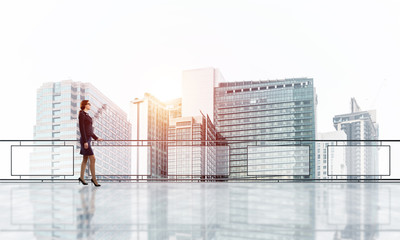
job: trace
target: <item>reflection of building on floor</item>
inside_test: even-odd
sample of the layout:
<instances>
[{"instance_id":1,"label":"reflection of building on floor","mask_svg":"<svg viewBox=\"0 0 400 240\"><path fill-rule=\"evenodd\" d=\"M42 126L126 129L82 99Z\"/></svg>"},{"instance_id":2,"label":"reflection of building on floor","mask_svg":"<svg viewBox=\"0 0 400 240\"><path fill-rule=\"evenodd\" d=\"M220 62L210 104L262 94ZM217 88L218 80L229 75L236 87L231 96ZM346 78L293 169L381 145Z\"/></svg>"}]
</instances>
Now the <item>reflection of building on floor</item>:
<instances>
[{"instance_id":1,"label":"reflection of building on floor","mask_svg":"<svg viewBox=\"0 0 400 240\"><path fill-rule=\"evenodd\" d=\"M77 231L78 229L77 235L77 239L85 239L94 237L94 233L95 233L94 229L91 224L95 211L95 199L97 188L94 188L82 187L79 191L81 207L77 209Z\"/></svg>"},{"instance_id":2,"label":"reflection of building on floor","mask_svg":"<svg viewBox=\"0 0 400 240\"><path fill-rule=\"evenodd\" d=\"M337 130L343 130L347 136L347 140L378 140L379 136L379 126L376 120L376 110L362 111L353 97L351 100L351 113L338 115L334 116L333 120L334 126ZM346 153L347 171L348 175L354 175L348 178L363 178L372 179L379 178L376 176L370 176L360 177L360 175L379 175L378 149L374 147L354 147L352 148L347 148ZM378 145L378 142L364 142L356 141L352 142L350 141L347 145L360 146L374 146Z\"/></svg>"},{"instance_id":3,"label":"reflection of building on floor","mask_svg":"<svg viewBox=\"0 0 400 240\"><path fill-rule=\"evenodd\" d=\"M75 214L75 210L73 204L75 202L74 197L76 196L74 189L59 189L56 184L53 184L49 187L43 187L39 185L13 189L13 193L15 191L16 195L13 194L12 205L14 209L12 211L20 215L23 221L22 222L17 218L14 224L26 224L31 225L35 232L35 237L38 239L49 239L60 240L64 239L57 230L57 226L74 226L75 220L74 218ZM25 199L19 199L17 196L21 194L28 194ZM18 208L25 208L23 216ZM51 201L47 201L44 199L51 199ZM42 230L46 228L46 232ZM32 208L29 210L28 206Z\"/></svg>"},{"instance_id":4,"label":"reflection of building on floor","mask_svg":"<svg viewBox=\"0 0 400 240\"><path fill-rule=\"evenodd\" d=\"M136 189L124 188L120 188L109 191L105 190L107 184L103 184L101 188L97 188L93 186L84 186L79 192L79 200L77 199L76 207L77 215L77 236L81 236L84 239L136 239L132 237L132 229L138 229L134 219L137 215L135 210L142 207L137 198ZM110 186L112 190L114 186Z\"/></svg>"},{"instance_id":5,"label":"reflection of building on floor","mask_svg":"<svg viewBox=\"0 0 400 240\"><path fill-rule=\"evenodd\" d=\"M318 186L316 190L316 212L321 213L316 216L316 228L319 232L317 238L321 238L320 234L324 233L326 234L330 232L337 239L357 239L361 240L374 239L378 239L380 225L388 225L389 223L383 216L390 217L390 203L390 194L387 189L381 188L379 184L341 184L340 186L328 184L323 186Z\"/></svg>"},{"instance_id":6,"label":"reflection of building on floor","mask_svg":"<svg viewBox=\"0 0 400 240\"><path fill-rule=\"evenodd\" d=\"M112 183L96 189L92 186L83 186L67 183L62 184L46 183L41 184L11 183L1 183L0 188L1 194L0 237L4 239L74 239L140 239L144 240L175 239L311 239L390 239L391 234L400 234L400 214L395 207L392 211L391 204L395 205L396 198L400 193L400 189L396 184L386 183L331 183L327 184L313 183L253 183L148 183L144 184ZM34 237L19 237L31 232ZM2 237L8 233L13 233L12 237Z\"/></svg>"},{"instance_id":7,"label":"reflection of building on floor","mask_svg":"<svg viewBox=\"0 0 400 240\"><path fill-rule=\"evenodd\" d=\"M169 237L185 237L189 239L297 239L314 240L314 193L295 186L261 185L256 183L254 188L238 185L225 185L221 189L218 185L208 184L201 187L204 191L199 192L199 186L191 190L182 192L182 188L177 187L168 191L168 222L170 228L174 229L185 225L181 232L180 231Z\"/></svg>"},{"instance_id":8,"label":"reflection of building on floor","mask_svg":"<svg viewBox=\"0 0 400 240\"><path fill-rule=\"evenodd\" d=\"M342 238L353 239L375 239L372 237L376 236L376 232L378 227L377 223L378 223L377 207L373 205L375 205L378 199L378 194L370 194L377 192L377 188L380 187L376 184L372 184L369 189L371 191L367 194L365 190L362 185L348 185L348 191L346 191L346 197L349 204L346 205L347 215L346 224L344 228L341 233Z\"/></svg>"}]
</instances>

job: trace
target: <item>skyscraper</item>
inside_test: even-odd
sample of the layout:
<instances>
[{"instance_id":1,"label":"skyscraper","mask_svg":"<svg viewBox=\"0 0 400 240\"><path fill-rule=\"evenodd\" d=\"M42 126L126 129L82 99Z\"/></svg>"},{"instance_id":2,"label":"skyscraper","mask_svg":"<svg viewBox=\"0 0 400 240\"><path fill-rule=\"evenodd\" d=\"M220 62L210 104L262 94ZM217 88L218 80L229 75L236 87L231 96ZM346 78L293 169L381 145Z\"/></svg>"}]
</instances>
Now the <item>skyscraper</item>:
<instances>
[{"instance_id":1,"label":"skyscraper","mask_svg":"<svg viewBox=\"0 0 400 240\"><path fill-rule=\"evenodd\" d=\"M317 100L313 80L309 78L297 78L292 79L257 81L229 82L220 83L215 89L214 123L218 131L228 142L230 149L230 177L245 177L250 176L265 177L280 176L280 178L299 178L306 177L315 178L315 142L304 142L304 140L315 140L316 110ZM303 142L297 141L289 142L277 141L284 140L303 140ZM262 142L262 140L278 140L275 142ZM239 142L243 140L247 142Z\"/></svg>"},{"instance_id":2,"label":"skyscraper","mask_svg":"<svg viewBox=\"0 0 400 240\"><path fill-rule=\"evenodd\" d=\"M336 176L327 176L330 175L342 175L342 177L338 177L343 179L343 175L347 175L347 166L345 160L346 159L345 148L342 147L338 148L331 148L328 154L328 146L336 146L336 145L338 141L327 141L330 140L347 140L347 134L343 131L332 131L334 132L317 133L317 140L321 140L316 143L316 175L315 177L319 179L330 179L337 178ZM345 141L338 143L338 144L342 145L346 145ZM330 154L330 156L327 155Z\"/></svg>"},{"instance_id":3,"label":"skyscraper","mask_svg":"<svg viewBox=\"0 0 400 240\"><path fill-rule=\"evenodd\" d=\"M184 70L182 76L182 116L197 116L200 110L204 114L208 114L213 121L214 118L214 87L218 86L218 83L225 81L221 73L218 69L212 68L199 68L201 69Z\"/></svg>"},{"instance_id":4,"label":"skyscraper","mask_svg":"<svg viewBox=\"0 0 400 240\"><path fill-rule=\"evenodd\" d=\"M34 127L34 140L78 140L72 143L75 148L75 159L71 159L71 155L68 150L61 147L54 147L50 150L37 148L31 155L31 173L38 175L68 175L71 171L73 164L75 160L75 167L73 170L75 176L80 174L80 164L83 158L80 154L80 144L78 143L80 136L78 118L80 107L80 102L85 99L91 102L92 107L89 113L93 120L93 125L96 135L106 140L123 140L131 138L131 126L127 119L127 114L91 84L67 80L65 81L44 83L37 91L37 105L36 124ZM130 148L106 146L111 143L103 142L101 147L93 146L96 157L96 175L117 175L130 174L131 169Z\"/></svg>"},{"instance_id":5,"label":"skyscraper","mask_svg":"<svg viewBox=\"0 0 400 240\"><path fill-rule=\"evenodd\" d=\"M163 178L167 177L168 171L168 163L167 140L169 117L169 113L164 103L160 101L149 93L146 92L143 99L136 99L131 102L130 118L132 123L132 140L164 140L164 142L148 142L147 147L134 147L132 157L136 165L133 172L139 175L147 175L153 178Z\"/></svg>"},{"instance_id":6,"label":"skyscraper","mask_svg":"<svg viewBox=\"0 0 400 240\"><path fill-rule=\"evenodd\" d=\"M169 120L174 119L172 118L177 118L182 117L182 98L176 98L178 99L169 100L171 101L166 101L165 104L169 114Z\"/></svg>"},{"instance_id":7,"label":"skyscraper","mask_svg":"<svg viewBox=\"0 0 400 240\"><path fill-rule=\"evenodd\" d=\"M215 178L222 175L227 175L227 167L223 168L225 166L229 164L227 154L223 155L224 151L227 152L227 146L219 146L217 142L216 142L218 134L209 116L200 115L193 117L183 117L172 119L169 126L168 137L168 174L170 178L175 178L175 179L192 177L194 179L208 179ZM178 141L181 140L194 140L193 142L189 141Z\"/></svg>"},{"instance_id":8,"label":"skyscraper","mask_svg":"<svg viewBox=\"0 0 400 240\"><path fill-rule=\"evenodd\" d=\"M364 142L358 140L378 140L379 134L379 126L376 120L376 110L362 111L354 98L352 98L350 104L351 108L351 112L346 114L335 115L333 119L333 123L336 130L343 130L347 135L347 140L356 140L354 141L349 141L347 145L354 146L346 148L346 154L347 172L349 176L360 176L373 175L369 177L374 178L374 175L379 175L378 151L376 147L377 142Z\"/></svg>"}]
</instances>

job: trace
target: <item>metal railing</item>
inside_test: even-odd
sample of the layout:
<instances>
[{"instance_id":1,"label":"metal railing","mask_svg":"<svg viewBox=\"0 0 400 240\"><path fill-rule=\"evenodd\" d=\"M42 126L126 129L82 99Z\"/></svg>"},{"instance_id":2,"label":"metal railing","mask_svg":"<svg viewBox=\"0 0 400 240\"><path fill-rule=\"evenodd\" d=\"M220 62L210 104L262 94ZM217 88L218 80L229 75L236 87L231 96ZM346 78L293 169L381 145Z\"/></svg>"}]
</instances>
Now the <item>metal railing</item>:
<instances>
[{"instance_id":1,"label":"metal railing","mask_svg":"<svg viewBox=\"0 0 400 240\"><path fill-rule=\"evenodd\" d=\"M400 181L400 140L311 140L281 139L279 140L221 140L217 141L191 140L108 140L92 142L96 158L96 175L100 181L134 182L188 182L261 181L275 182L286 181L312 182L329 181L350 181L361 182ZM80 146L79 141L75 140L47 139L49 140L0 140L0 153L2 157L2 168L0 180L4 182L13 181L42 182L75 181L79 176L81 157L78 150ZM180 169L172 174L167 167L172 164L171 151L181 150L181 155L175 152L175 166ZM112 168L120 159L130 166L124 166L122 172L117 168ZM186 164L194 169L194 160L197 165L197 175L192 171L186 171L192 174L183 174L187 168ZM106 157L109 153L117 154L124 152L126 156L114 156L111 160ZM223 172L218 172L218 166L222 163ZM142 170L143 163L147 165L143 174ZM132 169L136 169L136 174L132 174ZM139 149L146 149L139 154ZM219 148L222 154L218 155ZM10 169L9 173L4 169ZM87 174L91 173L86 169ZM5 161L9 157L10 161Z\"/></svg>"}]
</instances>

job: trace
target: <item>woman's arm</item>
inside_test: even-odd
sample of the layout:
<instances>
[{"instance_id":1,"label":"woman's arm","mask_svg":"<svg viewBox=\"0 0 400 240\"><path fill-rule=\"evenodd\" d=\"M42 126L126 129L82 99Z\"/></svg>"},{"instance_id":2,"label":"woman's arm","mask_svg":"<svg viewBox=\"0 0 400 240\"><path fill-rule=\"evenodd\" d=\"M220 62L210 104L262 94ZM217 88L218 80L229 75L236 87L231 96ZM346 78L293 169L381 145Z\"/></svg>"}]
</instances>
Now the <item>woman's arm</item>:
<instances>
[{"instance_id":1,"label":"woman's arm","mask_svg":"<svg viewBox=\"0 0 400 240\"><path fill-rule=\"evenodd\" d=\"M98 140L99 139L93 132L92 134L92 138L93 136L94 140Z\"/></svg>"},{"instance_id":2,"label":"woman's arm","mask_svg":"<svg viewBox=\"0 0 400 240\"><path fill-rule=\"evenodd\" d=\"M87 139L84 123L84 117L82 113L80 113L79 116L79 127L81 135L81 140L82 138L83 143L87 143Z\"/></svg>"}]
</instances>

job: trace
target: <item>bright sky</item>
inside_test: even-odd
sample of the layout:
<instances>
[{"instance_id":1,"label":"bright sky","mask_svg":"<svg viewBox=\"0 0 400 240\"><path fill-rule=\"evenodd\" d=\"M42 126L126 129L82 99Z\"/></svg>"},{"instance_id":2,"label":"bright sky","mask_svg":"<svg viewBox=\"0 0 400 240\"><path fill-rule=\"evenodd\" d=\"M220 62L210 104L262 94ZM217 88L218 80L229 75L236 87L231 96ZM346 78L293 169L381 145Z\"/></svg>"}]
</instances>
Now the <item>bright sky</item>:
<instances>
[{"instance_id":1,"label":"bright sky","mask_svg":"<svg viewBox=\"0 0 400 240\"><path fill-rule=\"evenodd\" d=\"M399 121L400 117L400 27L400 1L377 0L347 1L268 0L184 1L32 1L0 1L0 100L3 115L0 121L0 139L32 139L36 110L36 90L45 82L69 79L91 83L127 112L129 101L148 92L163 100L181 96L181 75L183 70L206 67L218 67L227 81L260 80L299 77L314 77L319 101L317 122L319 132L334 131L332 120L333 115L350 112L350 97L355 97L363 110L376 109L380 128L380 139L400 139Z\"/></svg>"}]
</instances>

